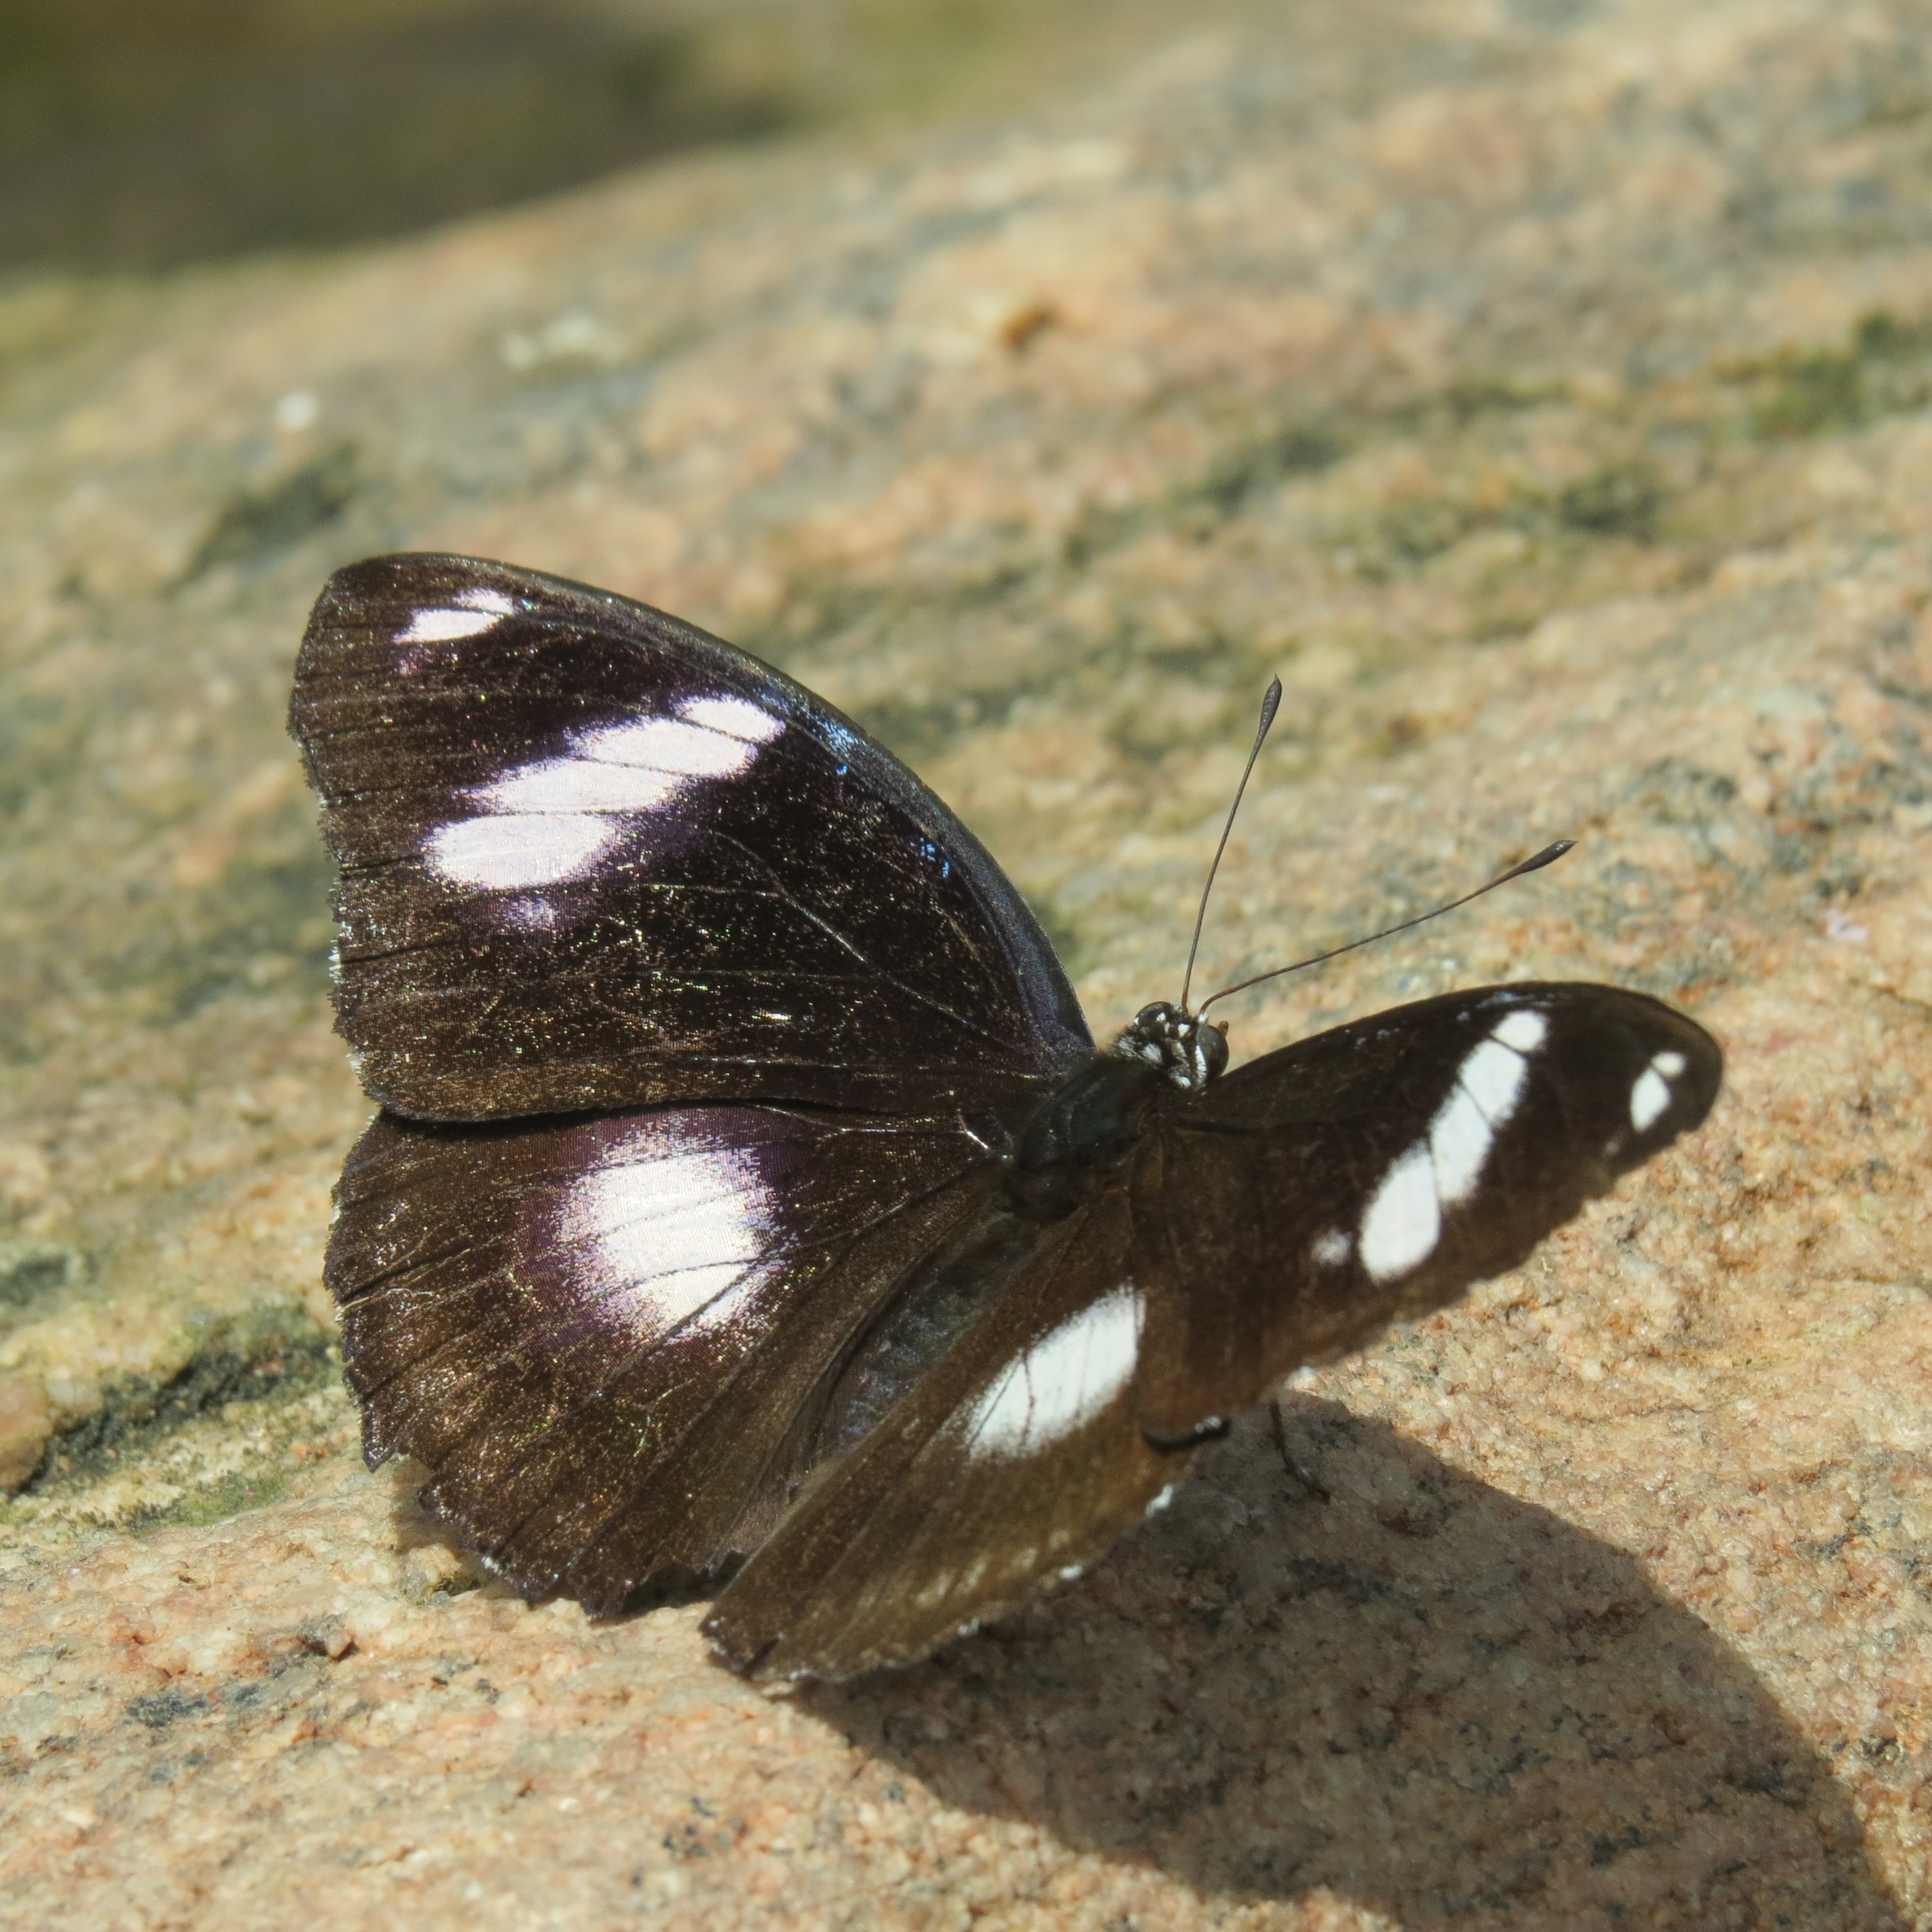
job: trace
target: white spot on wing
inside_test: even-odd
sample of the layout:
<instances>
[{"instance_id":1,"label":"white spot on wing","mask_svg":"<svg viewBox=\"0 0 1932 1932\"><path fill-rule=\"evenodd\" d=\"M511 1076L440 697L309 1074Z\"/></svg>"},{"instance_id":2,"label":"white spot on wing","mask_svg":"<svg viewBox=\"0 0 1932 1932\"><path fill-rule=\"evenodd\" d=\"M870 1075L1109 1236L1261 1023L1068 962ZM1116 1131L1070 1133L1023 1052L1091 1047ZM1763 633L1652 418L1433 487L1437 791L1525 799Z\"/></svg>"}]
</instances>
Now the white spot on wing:
<instances>
[{"instance_id":1,"label":"white spot on wing","mask_svg":"<svg viewBox=\"0 0 1932 1932\"><path fill-rule=\"evenodd\" d=\"M1632 1088L1630 1102L1630 1119L1634 1129L1640 1132L1647 1130L1670 1107L1672 1097L1671 1088L1653 1063L1639 1077Z\"/></svg>"},{"instance_id":2,"label":"white spot on wing","mask_svg":"<svg viewBox=\"0 0 1932 1932\"><path fill-rule=\"evenodd\" d=\"M769 742L783 730L783 720L750 700L735 696L700 697L682 701L676 707L680 717L707 729L759 743Z\"/></svg>"},{"instance_id":3,"label":"white spot on wing","mask_svg":"<svg viewBox=\"0 0 1932 1932\"><path fill-rule=\"evenodd\" d=\"M700 696L682 701L680 717L637 718L580 734L565 754L536 760L465 794L479 809L478 816L434 828L424 842L424 853L432 867L455 884L488 890L517 890L552 884L581 874L622 832L623 816L662 812L675 805L694 782L739 776L755 761L760 746L782 732L784 723L741 698ZM418 612L409 637L458 637L487 628L515 608L503 594L482 588L462 593L476 610Z\"/></svg>"},{"instance_id":4,"label":"white spot on wing","mask_svg":"<svg viewBox=\"0 0 1932 1932\"><path fill-rule=\"evenodd\" d=\"M1487 1115L1459 1082L1438 1111L1430 1125L1428 1144L1436 1193L1440 1206L1445 1209L1460 1204L1473 1192L1493 1144L1495 1132Z\"/></svg>"},{"instance_id":5,"label":"white spot on wing","mask_svg":"<svg viewBox=\"0 0 1932 1932\"><path fill-rule=\"evenodd\" d=\"M1674 1050L1666 1050L1654 1055L1650 1063L1650 1066L1667 1080L1675 1079L1685 1071L1688 1062L1684 1054Z\"/></svg>"},{"instance_id":6,"label":"white spot on wing","mask_svg":"<svg viewBox=\"0 0 1932 1932\"><path fill-rule=\"evenodd\" d=\"M966 1422L969 1454L976 1457L1010 1457L1045 1448L1098 1415L1129 1383L1136 1363L1142 1306L1141 1298L1130 1284L1113 1292L1062 1323L1008 1366L981 1396Z\"/></svg>"},{"instance_id":7,"label":"white spot on wing","mask_svg":"<svg viewBox=\"0 0 1932 1932\"><path fill-rule=\"evenodd\" d=\"M1481 1042L1467 1056L1458 1072L1457 1084L1482 1112L1492 1128L1502 1128L1514 1113L1528 1076L1527 1064L1520 1052L1491 1040Z\"/></svg>"},{"instance_id":8,"label":"white spot on wing","mask_svg":"<svg viewBox=\"0 0 1932 1932\"><path fill-rule=\"evenodd\" d=\"M1496 1132L1513 1115L1527 1079L1528 1066L1521 1052L1493 1038L1480 1042L1464 1059L1454 1087L1430 1124L1429 1147L1438 1202L1444 1210L1459 1205L1472 1196L1493 1147ZM1509 1019L1532 1018L1542 1026L1541 1016L1519 1012ZM1528 1028L1516 1029L1526 1038Z\"/></svg>"},{"instance_id":9,"label":"white spot on wing","mask_svg":"<svg viewBox=\"0 0 1932 1932\"><path fill-rule=\"evenodd\" d=\"M616 1317L629 1340L646 1343L687 1322L707 1330L727 1320L742 1294L759 1279L758 1265L769 1245L774 1205L751 1152L738 1148L679 1152L596 1169L575 1182L566 1195L556 1225L559 1241L579 1256L584 1288L604 1314Z\"/></svg>"},{"instance_id":10,"label":"white spot on wing","mask_svg":"<svg viewBox=\"0 0 1932 1932\"><path fill-rule=\"evenodd\" d=\"M506 814L575 813L654 810L679 788L680 779L672 773L580 758L563 758L540 760L473 794L494 811Z\"/></svg>"},{"instance_id":11,"label":"white spot on wing","mask_svg":"<svg viewBox=\"0 0 1932 1932\"><path fill-rule=\"evenodd\" d=\"M619 766L646 768L663 773L688 776L729 776L747 769L757 755L754 743L700 724L664 718L646 718L599 729L584 735L577 742L578 757Z\"/></svg>"},{"instance_id":12,"label":"white spot on wing","mask_svg":"<svg viewBox=\"0 0 1932 1932\"><path fill-rule=\"evenodd\" d=\"M476 635L494 628L507 613L500 610L439 607L416 610L407 627L399 634L398 642L406 643L448 641Z\"/></svg>"},{"instance_id":13,"label":"white spot on wing","mask_svg":"<svg viewBox=\"0 0 1932 1932\"><path fill-rule=\"evenodd\" d=\"M431 862L444 876L459 883L487 889L522 888L550 884L569 877L587 866L614 836L616 828L603 818L581 814L506 814L478 817L439 827L431 834L424 850Z\"/></svg>"},{"instance_id":14,"label":"white spot on wing","mask_svg":"<svg viewBox=\"0 0 1932 1932\"><path fill-rule=\"evenodd\" d=\"M1527 1054L1539 1049L1548 1036L1549 1025L1545 1015L1527 1006L1510 1012L1492 1029L1492 1037L1520 1053Z\"/></svg>"},{"instance_id":15,"label":"white spot on wing","mask_svg":"<svg viewBox=\"0 0 1932 1932\"><path fill-rule=\"evenodd\" d=\"M486 586L474 586L458 593L454 601L457 605L472 611L491 613L500 617L514 614L519 607L514 600L505 592Z\"/></svg>"},{"instance_id":16,"label":"white spot on wing","mask_svg":"<svg viewBox=\"0 0 1932 1932\"><path fill-rule=\"evenodd\" d=\"M1378 1282L1388 1281L1412 1270L1433 1250L1440 1234L1440 1212L1430 1144L1426 1140L1415 1143L1390 1166L1363 1217L1360 1243L1360 1260L1371 1276Z\"/></svg>"},{"instance_id":17,"label":"white spot on wing","mask_svg":"<svg viewBox=\"0 0 1932 1932\"><path fill-rule=\"evenodd\" d=\"M1310 1258L1322 1266L1339 1266L1346 1262L1354 1245L1348 1235L1339 1229L1329 1229L1317 1237L1310 1248Z\"/></svg>"}]
</instances>

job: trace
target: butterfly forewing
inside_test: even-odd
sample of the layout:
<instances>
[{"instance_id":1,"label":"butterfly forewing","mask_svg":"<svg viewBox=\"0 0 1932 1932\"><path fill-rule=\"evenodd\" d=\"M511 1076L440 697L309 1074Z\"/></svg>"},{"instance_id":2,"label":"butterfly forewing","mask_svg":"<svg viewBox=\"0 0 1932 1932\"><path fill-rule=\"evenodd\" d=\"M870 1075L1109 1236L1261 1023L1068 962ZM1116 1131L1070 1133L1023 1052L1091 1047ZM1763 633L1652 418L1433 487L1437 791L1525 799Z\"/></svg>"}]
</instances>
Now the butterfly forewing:
<instances>
[{"instance_id":1,"label":"butterfly forewing","mask_svg":"<svg viewBox=\"0 0 1932 1932\"><path fill-rule=\"evenodd\" d=\"M1185 1436L1208 1417L1238 1412L1295 1366L1361 1345L1394 1316L1419 1315L1454 1298L1473 1282L1512 1268L1588 1200L1703 1118L1718 1089L1722 1057L1704 1030L1654 999L1606 986L1527 983L1445 996L1390 1010L1298 1042L1247 1064L1164 1114L1143 1149L1135 1181L1136 1232L1160 1288L1151 1305L1143 1424L1159 1440Z\"/></svg>"},{"instance_id":2,"label":"butterfly forewing","mask_svg":"<svg viewBox=\"0 0 1932 1932\"><path fill-rule=\"evenodd\" d=\"M989 1129L951 1119L718 1106L474 1128L377 1119L346 1168L327 1265L371 1460L406 1453L430 1468L426 1497L494 1564L528 1591L563 1588L598 1609L614 1610L656 1572L707 1570L758 1542L813 1454L812 1426L854 1344L925 1258L986 1208Z\"/></svg>"},{"instance_id":3,"label":"butterfly forewing","mask_svg":"<svg viewBox=\"0 0 1932 1932\"><path fill-rule=\"evenodd\" d=\"M1090 1048L1077 1006L1037 922L979 844L903 766L812 695L743 652L644 605L529 572L452 557L403 555L338 572L315 607L298 662L292 712L341 872L337 1012L373 1096L420 1118L478 1119L710 1096L886 1106L981 1101L1061 1072Z\"/></svg>"}]
</instances>

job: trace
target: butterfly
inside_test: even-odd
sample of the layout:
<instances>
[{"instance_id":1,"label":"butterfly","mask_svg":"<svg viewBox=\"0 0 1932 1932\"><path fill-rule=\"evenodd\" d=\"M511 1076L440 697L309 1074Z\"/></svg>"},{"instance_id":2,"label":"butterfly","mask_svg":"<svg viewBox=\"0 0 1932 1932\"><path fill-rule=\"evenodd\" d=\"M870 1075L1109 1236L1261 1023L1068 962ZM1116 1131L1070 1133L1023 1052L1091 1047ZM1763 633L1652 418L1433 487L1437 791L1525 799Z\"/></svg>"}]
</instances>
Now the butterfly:
<instances>
[{"instance_id":1,"label":"butterfly","mask_svg":"<svg viewBox=\"0 0 1932 1932\"><path fill-rule=\"evenodd\" d=\"M1203 1447L1296 1366L1334 1358L1523 1260L1543 1236L1705 1116L1720 1082L1720 1049L1694 1022L1644 994L1595 984L1514 983L1431 998L1322 1033L1229 1070L1225 1033L1186 1004L1154 1004L1097 1052L1065 974L1029 908L977 840L900 761L814 694L733 646L626 598L506 566L449 556L395 555L345 568L322 590L301 646L290 713L340 872L335 1012L377 1114L345 1164L326 1263L370 1465L404 1455L428 1467L422 1501L515 1588L613 1614L670 1589L724 1582L704 1628L726 1662L758 1677L837 1678L910 1659L1088 1564L1170 1496Z\"/></svg>"}]
</instances>

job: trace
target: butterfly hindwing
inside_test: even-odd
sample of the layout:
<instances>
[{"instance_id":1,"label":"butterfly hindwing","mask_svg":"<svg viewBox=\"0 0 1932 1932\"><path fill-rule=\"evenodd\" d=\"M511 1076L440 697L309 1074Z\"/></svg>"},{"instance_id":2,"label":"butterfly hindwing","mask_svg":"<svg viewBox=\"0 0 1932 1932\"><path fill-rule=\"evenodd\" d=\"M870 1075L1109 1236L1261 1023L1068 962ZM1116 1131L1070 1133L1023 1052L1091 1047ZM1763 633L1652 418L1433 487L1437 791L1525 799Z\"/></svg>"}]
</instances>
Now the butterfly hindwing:
<instances>
[{"instance_id":1,"label":"butterfly hindwing","mask_svg":"<svg viewBox=\"0 0 1932 1932\"><path fill-rule=\"evenodd\" d=\"M715 1096L887 1107L980 1101L1060 1073L1091 1049L1083 1021L1050 946L1019 896L971 834L901 764L812 694L740 650L630 600L507 566L447 556L408 555L368 560L337 573L316 602L298 660L291 713L341 871L337 1015L374 1098L423 1118L479 1119Z\"/></svg>"},{"instance_id":2,"label":"butterfly hindwing","mask_svg":"<svg viewBox=\"0 0 1932 1932\"><path fill-rule=\"evenodd\" d=\"M1599 985L1526 983L1454 994L1390 1010L1301 1041L1246 1064L1166 1112L1142 1150L1135 1181L1136 1226L1151 1293L1143 1424L1160 1440L1183 1437L1208 1417L1232 1415L1295 1367L1362 1345L1392 1318L1419 1315L1449 1301L1474 1282L1516 1265L1587 1201L1702 1119L1717 1092L1723 1063L1716 1043L1695 1023L1648 996Z\"/></svg>"},{"instance_id":3,"label":"butterfly hindwing","mask_svg":"<svg viewBox=\"0 0 1932 1932\"><path fill-rule=\"evenodd\" d=\"M762 1106L708 1106L477 1127L427 1124L380 1116L350 1160L340 1185L327 1278L344 1310L344 1348L371 1461L407 1454L429 1466L425 1501L456 1524L464 1540L528 1592L560 1590L610 1611L656 1574L706 1571L757 1544L818 1452L813 1429L860 1338L929 1255L985 1214L992 1128L952 1118L836 1114Z\"/></svg>"}]
</instances>

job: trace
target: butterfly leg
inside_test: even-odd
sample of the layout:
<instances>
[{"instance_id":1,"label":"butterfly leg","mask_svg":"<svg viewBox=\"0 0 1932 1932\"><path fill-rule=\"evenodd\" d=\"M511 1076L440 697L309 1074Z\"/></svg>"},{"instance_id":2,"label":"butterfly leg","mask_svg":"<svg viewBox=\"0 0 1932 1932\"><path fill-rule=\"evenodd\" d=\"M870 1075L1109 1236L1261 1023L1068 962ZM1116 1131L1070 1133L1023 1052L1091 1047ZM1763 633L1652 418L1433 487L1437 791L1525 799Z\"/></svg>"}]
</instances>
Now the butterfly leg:
<instances>
[{"instance_id":1,"label":"butterfly leg","mask_svg":"<svg viewBox=\"0 0 1932 1932\"><path fill-rule=\"evenodd\" d=\"M1278 1396L1270 1398L1270 1411L1272 1434L1285 1471L1292 1484L1309 1498L1324 1504L1330 1500L1329 1492L1310 1473L1295 1462L1288 1446L1281 1400Z\"/></svg>"}]
</instances>

